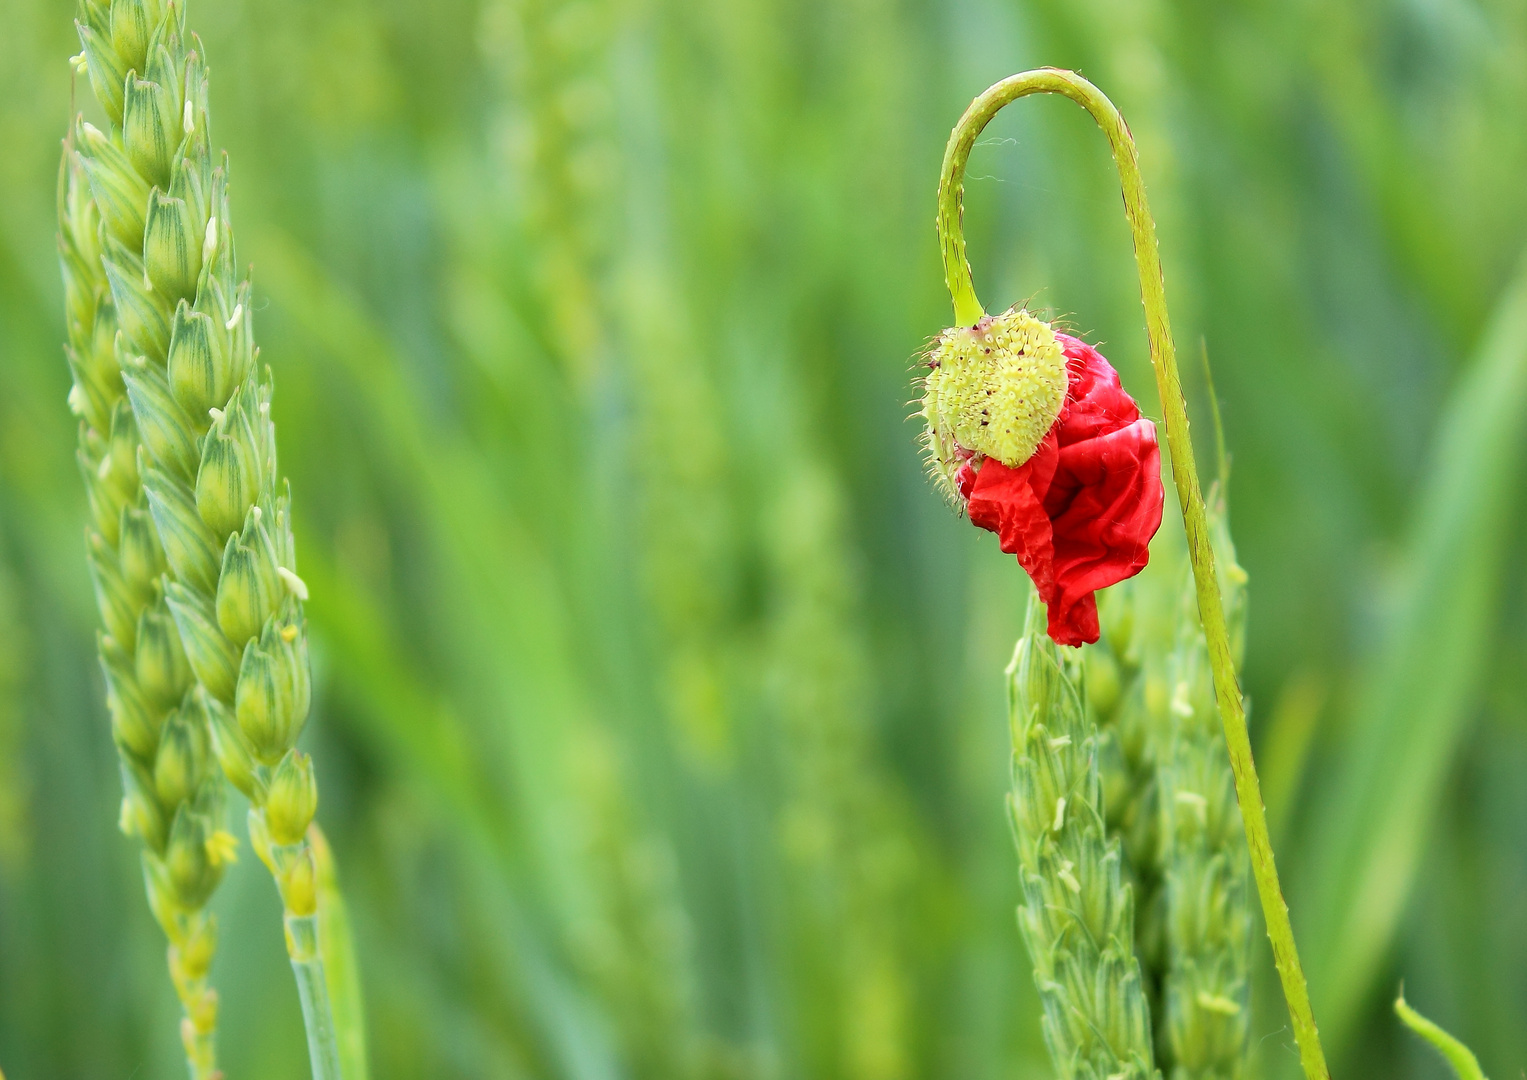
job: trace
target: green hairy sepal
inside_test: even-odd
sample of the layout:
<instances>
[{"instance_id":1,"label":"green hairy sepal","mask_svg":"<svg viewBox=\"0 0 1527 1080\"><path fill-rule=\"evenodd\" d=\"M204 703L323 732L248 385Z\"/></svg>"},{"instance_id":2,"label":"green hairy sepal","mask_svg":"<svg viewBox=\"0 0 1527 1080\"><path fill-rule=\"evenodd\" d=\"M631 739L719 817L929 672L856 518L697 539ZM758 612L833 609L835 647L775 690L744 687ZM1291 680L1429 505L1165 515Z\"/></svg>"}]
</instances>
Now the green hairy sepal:
<instances>
[{"instance_id":1,"label":"green hairy sepal","mask_svg":"<svg viewBox=\"0 0 1527 1080\"><path fill-rule=\"evenodd\" d=\"M1134 896L1123 874L1119 842L1107 834L1098 759L1099 735L1086 707L1083 669L1074 650L1061 650L1046 635L1044 606L1032 597L1025 632L1007 669L1013 760L1010 818L1018 851L1023 898L1018 921L1032 960L1043 1007L1042 1028L1061 1079L1104 1077L1155 1078L1149 1009L1133 947Z\"/></svg>"}]
</instances>

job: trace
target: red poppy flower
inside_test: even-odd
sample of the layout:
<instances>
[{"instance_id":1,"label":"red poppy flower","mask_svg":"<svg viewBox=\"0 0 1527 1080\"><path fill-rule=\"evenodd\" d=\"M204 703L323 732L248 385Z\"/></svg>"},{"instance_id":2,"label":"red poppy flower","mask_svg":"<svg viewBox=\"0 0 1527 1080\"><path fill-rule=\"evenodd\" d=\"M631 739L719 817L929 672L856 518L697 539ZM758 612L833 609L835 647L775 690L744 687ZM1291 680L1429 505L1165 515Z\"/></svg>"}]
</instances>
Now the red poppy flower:
<instances>
[{"instance_id":1,"label":"red poppy flower","mask_svg":"<svg viewBox=\"0 0 1527 1080\"><path fill-rule=\"evenodd\" d=\"M1142 417L1108 361L1091 346L1069 335L1056 333L1066 358L1068 388L1060 413L1031 457L1015 469L990 456L964 464L955 479L971 522L998 535L1002 551L1015 554L1048 607L1048 633L1058 643L1075 646L1099 640L1095 591L1133 576L1147 564L1149 542L1160 525L1163 503L1159 449L1153 422Z\"/></svg>"}]
</instances>

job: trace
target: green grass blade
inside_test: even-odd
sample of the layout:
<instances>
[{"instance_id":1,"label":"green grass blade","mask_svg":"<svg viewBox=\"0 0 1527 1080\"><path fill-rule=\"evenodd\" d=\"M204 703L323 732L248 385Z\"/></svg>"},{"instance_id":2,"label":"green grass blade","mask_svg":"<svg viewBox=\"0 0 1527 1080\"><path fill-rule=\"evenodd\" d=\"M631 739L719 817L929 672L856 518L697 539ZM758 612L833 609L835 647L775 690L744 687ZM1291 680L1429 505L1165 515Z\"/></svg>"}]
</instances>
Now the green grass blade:
<instances>
[{"instance_id":1,"label":"green grass blade","mask_svg":"<svg viewBox=\"0 0 1527 1080\"><path fill-rule=\"evenodd\" d=\"M1525 264L1501 299L1465 377L1444 411L1408 550L1410 570L1386 639L1363 676L1351 732L1314 816L1313 849L1300 877L1308 891L1294 898L1294 915L1310 934L1311 975L1324 1030L1335 1049L1350 1044L1402 914L1427 841L1431 816L1482 683L1490 635L1498 620L1499 588L1524 449L1522 415L1527 406L1527 268Z\"/></svg>"},{"instance_id":2,"label":"green grass blade","mask_svg":"<svg viewBox=\"0 0 1527 1080\"><path fill-rule=\"evenodd\" d=\"M1486 1080L1476 1057L1468 1047L1440 1027L1417 1012L1404 1000L1403 990L1394 1003L1395 1012L1410 1029L1433 1045L1448 1062L1460 1080Z\"/></svg>"}]
</instances>

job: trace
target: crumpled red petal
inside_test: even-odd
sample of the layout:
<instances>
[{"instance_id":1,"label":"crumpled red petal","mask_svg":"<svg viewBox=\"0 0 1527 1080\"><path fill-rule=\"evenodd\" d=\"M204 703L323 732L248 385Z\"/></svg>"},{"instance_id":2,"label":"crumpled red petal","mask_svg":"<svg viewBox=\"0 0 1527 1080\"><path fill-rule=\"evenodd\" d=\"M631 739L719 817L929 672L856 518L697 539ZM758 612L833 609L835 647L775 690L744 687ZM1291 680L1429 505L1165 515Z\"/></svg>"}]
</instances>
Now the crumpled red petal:
<instances>
[{"instance_id":1,"label":"crumpled red petal","mask_svg":"<svg viewBox=\"0 0 1527 1080\"><path fill-rule=\"evenodd\" d=\"M1095 349L1076 338L1057 333L1068 361L1069 387L1065 406L1033 457L1014 470L991 458L962 469L957 479L971 522L998 535L1002 551L1014 554L1030 576L1048 610L1048 632L1057 643L1074 646L1099 640L1095 591L1135 575L1148 563L1150 541L1160 525L1163 503L1159 450L1154 424L1141 416L1135 403L1123 389L1113 368Z\"/></svg>"}]
</instances>

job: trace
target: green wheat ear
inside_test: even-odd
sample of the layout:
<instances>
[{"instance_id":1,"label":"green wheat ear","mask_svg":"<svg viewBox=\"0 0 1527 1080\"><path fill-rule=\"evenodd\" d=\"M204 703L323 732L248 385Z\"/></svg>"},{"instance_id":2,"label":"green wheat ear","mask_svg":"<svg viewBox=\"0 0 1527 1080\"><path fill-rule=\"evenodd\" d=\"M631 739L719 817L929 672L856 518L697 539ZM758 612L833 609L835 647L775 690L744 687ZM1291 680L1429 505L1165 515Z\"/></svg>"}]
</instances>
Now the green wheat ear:
<instances>
[{"instance_id":1,"label":"green wheat ear","mask_svg":"<svg viewBox=\"0 0 1527 1080\"><path fill-rule=\"evenodd\" d=\"M1153 543L1152 563L1141 576L1114 585L1098 595L1101 640L1082 650L1089 708L1099 730L1099 767L1109 833L1120 838L1127 876L1135 897L1135 951L1141 962L1143 983L1153 1016L1160 1016L1160 988L1166 964L1165 916L1162 883L1160 815L1157 794L1157 768L1167 742L1167 661L1172 648L1176 593L1163 588L1163 536Z\"/></svg>"},{"instance_id":2,"label":"green wheat ear","mask_svg":"<svg viewBox=\"0 0 1527 1080\"><path fill-rule=\"evenodd\" d=\"M1250 867L1229 759L1217 722L1211 672L1181 534L1172 529L1157 537L1152 564L1141 576L1111 588L1098 598L1103 638L1083 651L1089 702L1101 734L1100 762L1110 831L1118 830L1137 902L1136 949L1156 1026L1156 1049L1163 1072L1177 1080L1238 1077L1244 1071L1249 1033L1248 969L1251 928ZM1245 637L1246 575L1236 561L1221 487L1210 491L1208 515L1236 664Z\"/></svg>"},{"instance_id":3,"label":"green wheat ear","mask_svg":"<svg viewBox=\"0 0 1527 1080\"><path fill-rule=\"evenodd\" d=\"M307 835L318 801L312 762L294 747L307 719L311 694L303 583L296 573L289 493L277 470L271 374L256 363L249 281L239 279L230 214L226 155L215 158L208 139L207 78L199 40L185 30L183 6L161 0L82 0L78 19L83 67L111 123L105 133L79 120L67 145L60 199L74 408L82 417L81 456L92 507L91 561L106 630L102 650L128 793L123 820L148 843L149 892L168 931L206 902L227 846L215 829L222 790L211 761L251 800L250 833L254 849L276 878L284 908L287 946L301 993L315 1080L340 1076L332 1014L320 954L314 859ZM192 1026L201 1032L197 988L211 954L209 929L205 947L182 949L178 982ZM204 1064L193 1054L195 1076L212 1072L209 1016Z\"/></svg>"},{"instance_id":4,"label":"green wheat ear","mask_svg":"<svg viewBox=\"0 0 1527 1080\"><path fill-rule=\"evenodd\" d=\"M1167 666L1170 690L1168 737L1159 756L1156 785L1161 819L1161 871L1163 883L1166 956L1162 1011L1173 1080L1230 1080L1241 1075L1249 1048L1249 952L1251 935L1250 864L1229 758L1219 725L1206 640L1198 616L1191 579L1179 596L1176 644ZM1222 490L1217 484L1209 494L1208 516L1235 663L1240 666L1245 635L1246 575L1236 560Z\"/></svg>"},{"instance_id":5,"label":"green wheat ear","mask_svg":"<svg viewBox=\"0 0 1527 1080\"><path fill-rule=\"evenodd\" d=\"M1019 858L1023 902L1018 920L1033 963L1042 1003L1044 1036L1062 1080L1142 1080L1159 1076L1154 1065L1149 1008L1134 947L1134 897L1123 871L1119 841L1108 836L1098 760L1099 733L1085 704L1085 678L1078 651L1056 646L1046 632L1045 606L1031 595L1024 634L1007 669L1013 760L1009 811Z\"/></svg>"},{"instance_id":6,"label":"green wheat ear","mask_svg":"<svg viewBox=\"0 0 1527 1080\"><path fill-rule=\"evenodd\" d=\"M132 342L148 336L139 317L113 296L113 270L126 263L142 278L141 261L122 243L143 232L142 209L121 193L137 184L118 133L108 136L83 124L66 143L59 184L60 251L66 301L67 357L73 380L68 403L80 419L77 456L88 494L87 556L102 621L99 651L124 788L121 830L142 840L145 883L153 913L169 939L169 966L184 1012L182 1036L192 1076L198 1080L216 1075L217 995L207 983L216 940L216 923L205 907L233 853L234 839L222 829L225 794L179 629L169 607L164 576L167 563L142 482L146 442L134 415L122 369L137 362ZM106 13L82 11L82 36L88 50L117 61ZM145 56L134 54L132 68L143 68Z\"/></svg>"}]
</instances>

